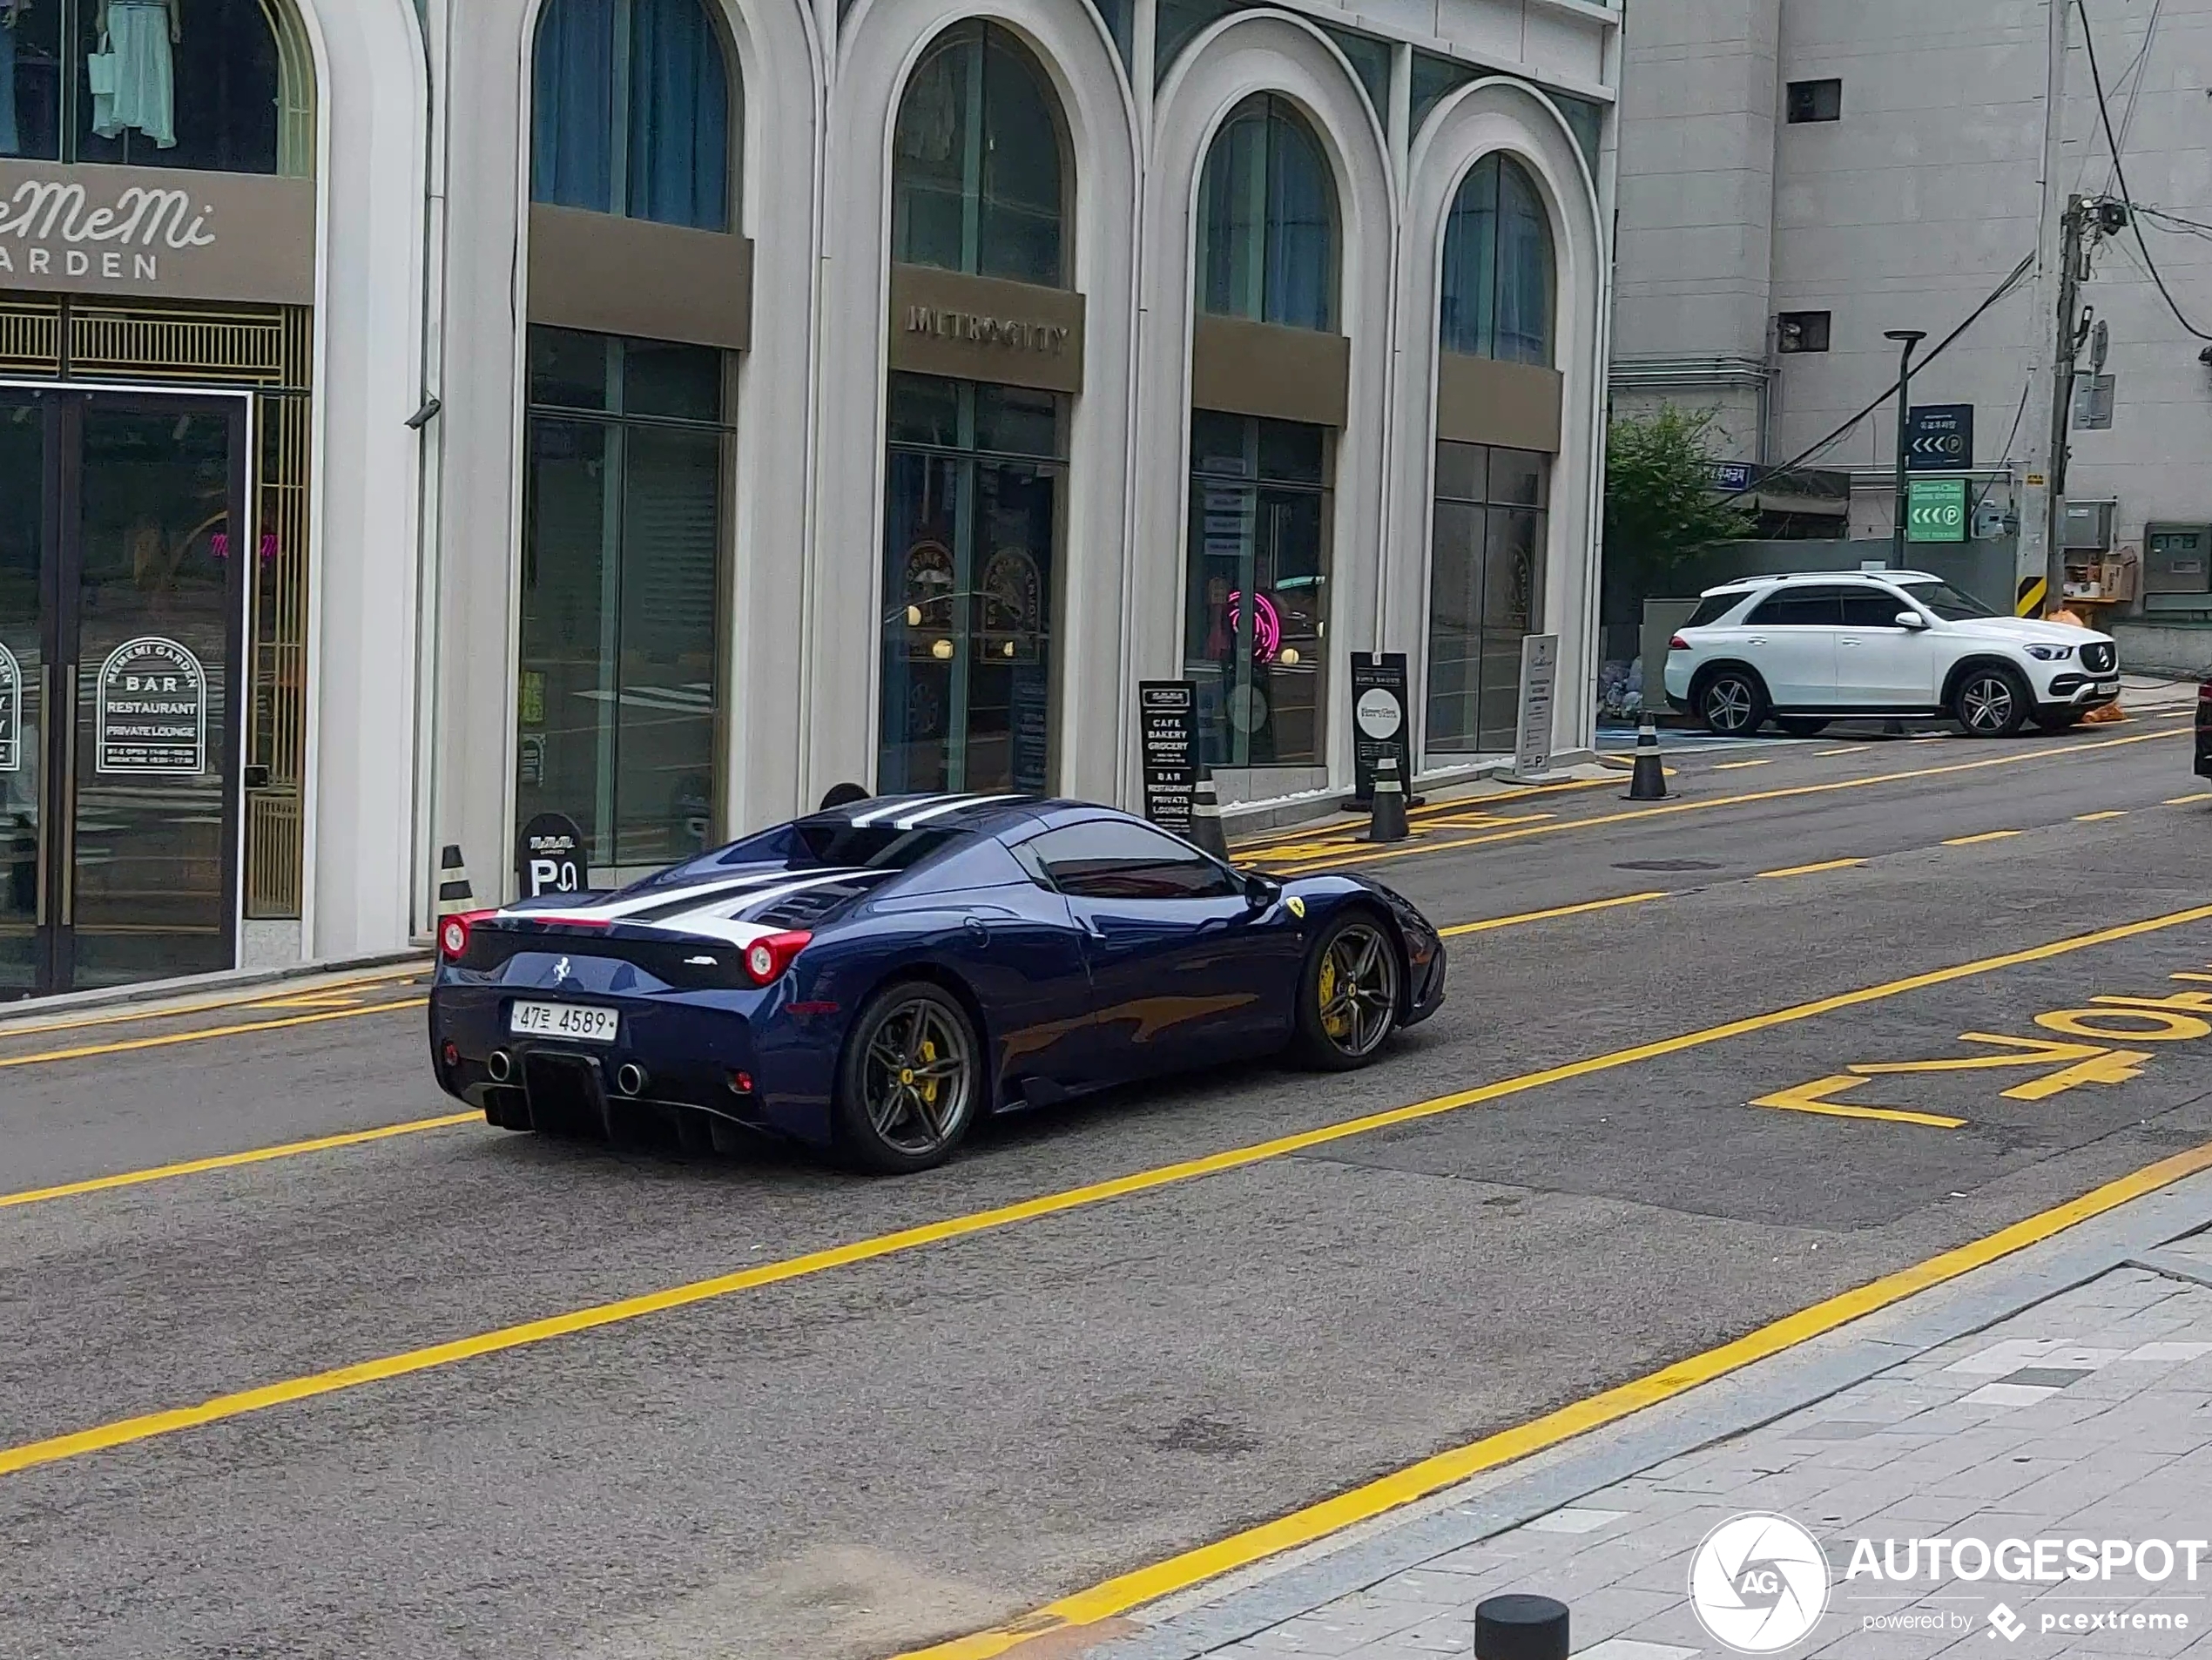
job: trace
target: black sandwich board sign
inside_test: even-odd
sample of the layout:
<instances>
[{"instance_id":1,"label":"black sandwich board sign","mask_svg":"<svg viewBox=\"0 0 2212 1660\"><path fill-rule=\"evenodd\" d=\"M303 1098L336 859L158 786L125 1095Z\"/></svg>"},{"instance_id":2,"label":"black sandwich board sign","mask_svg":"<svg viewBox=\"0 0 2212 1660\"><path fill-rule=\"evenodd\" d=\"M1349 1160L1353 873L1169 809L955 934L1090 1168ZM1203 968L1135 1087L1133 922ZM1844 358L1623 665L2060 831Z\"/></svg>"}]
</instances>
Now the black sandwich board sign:
<instances>
[{"instance_id":1,"label":"black sandwich board sign","mask_svg":"<svg viewBox=\"0 0 2212 1660\"><path fill-rule=\"evenodd\" d=\"M569 894L584 891L586 872L581 831L572 820L558 813L540 813L527 822L517 837L516 864L519 895L527 899L556 893Z\"/></svg>"},{"instance_id":2,"label":"black sandwich board sign","mask_svg":"<svg viewBox=\"0 0 2212 1660\"><path fill-rule=\"evenodd\" d=\"M1139 686L1140 726L1145 818L1179 835L1190 833L1194 789L1198 779L1198 739L1195 681L1142 681Z\"/></svg>"}]
</instances>

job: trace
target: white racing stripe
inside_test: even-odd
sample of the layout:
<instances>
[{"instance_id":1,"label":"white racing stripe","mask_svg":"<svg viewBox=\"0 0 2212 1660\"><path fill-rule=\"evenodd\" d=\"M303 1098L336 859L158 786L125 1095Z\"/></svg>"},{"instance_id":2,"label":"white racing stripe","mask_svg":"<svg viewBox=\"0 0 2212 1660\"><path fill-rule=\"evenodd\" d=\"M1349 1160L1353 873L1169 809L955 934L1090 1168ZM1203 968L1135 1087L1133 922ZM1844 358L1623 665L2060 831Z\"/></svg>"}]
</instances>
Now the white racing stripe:
<instances>
[{"instance_id":1,"label":"white racing stripe","mask_svg":"<svg viewBox=\"0 0 2212 1660\"><path fill-rule=\"evenodd\" d=\"M903 831L911 830L929 820L971 806L987 805L994 802L1015 800L1021 798L1010 793L961 796L918 812L902 814L892 820L893 827Z\"/></svg>"},{"instance_id":2,"label":"white racing stripe","mask_svg":"<svg viewBox=\"0 0 2212 1660\"><path fill-rule=\"evenodd\" d=\"M865 827L936 803L957 804L963 798L938 793L896 797L856 814L848 821L853 827Z\"/></svg>"}]
</instances>

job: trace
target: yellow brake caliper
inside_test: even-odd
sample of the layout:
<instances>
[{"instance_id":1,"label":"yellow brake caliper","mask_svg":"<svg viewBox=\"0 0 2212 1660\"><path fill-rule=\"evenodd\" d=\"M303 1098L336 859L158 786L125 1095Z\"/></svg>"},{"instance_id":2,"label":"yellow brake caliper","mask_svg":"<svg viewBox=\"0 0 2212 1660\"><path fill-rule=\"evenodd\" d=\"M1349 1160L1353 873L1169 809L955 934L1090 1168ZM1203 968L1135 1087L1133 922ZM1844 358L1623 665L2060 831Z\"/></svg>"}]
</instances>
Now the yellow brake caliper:
<instances>
[{"instance_id":1,"label":"yellow brake caliper","mask_svg":"<svg viewBox=\"0 0 2212 1660\"><path fill-rule=\"evenodd\" d=\"M1325 953L1318 983L1318 994L1325 1029L1332 1037L1343 1037L1348 1022L1349 1010L1341 1010L1332 1016L1326 1012L1334 999L1337 987L1338 972L1334 952Z\"/></svg>"},{"instance_id":2,"label":"yellow brake caliper","mask_svg":"<svg viewBox=\"0 0 2212 1660\"><path fill-rule=\"evenodd\" d=\"M930 1107L934 1108L937 1103L940 1080L933 1076L920 1085L920 1092ZM937 1058L934 1040L925 1039L922 1044L920 1057L925 1067L934 1064Z\"/></svg>"}]
</instances>

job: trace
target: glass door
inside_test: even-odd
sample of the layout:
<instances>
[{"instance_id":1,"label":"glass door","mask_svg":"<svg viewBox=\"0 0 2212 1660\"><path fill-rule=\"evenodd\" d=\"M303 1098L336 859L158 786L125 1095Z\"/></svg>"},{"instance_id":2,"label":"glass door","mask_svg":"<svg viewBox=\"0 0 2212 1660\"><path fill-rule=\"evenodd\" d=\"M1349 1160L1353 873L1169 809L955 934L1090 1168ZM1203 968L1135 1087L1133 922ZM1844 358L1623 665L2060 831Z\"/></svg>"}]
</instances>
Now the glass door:
<instances>
[{"instance_id":1,"label":"glass door","mask_svg":"<svg viewBox=\"0 0 2212 1660\"><path fill-rule=\"evenodd\" d=\"M0 995L108 986L228 968L235 961L237 813L236 700L245 577L246 431L242 401L170 395L0 389L0 791L4 791L10 878L0 898Z\"/></svg>"}]
</instances>

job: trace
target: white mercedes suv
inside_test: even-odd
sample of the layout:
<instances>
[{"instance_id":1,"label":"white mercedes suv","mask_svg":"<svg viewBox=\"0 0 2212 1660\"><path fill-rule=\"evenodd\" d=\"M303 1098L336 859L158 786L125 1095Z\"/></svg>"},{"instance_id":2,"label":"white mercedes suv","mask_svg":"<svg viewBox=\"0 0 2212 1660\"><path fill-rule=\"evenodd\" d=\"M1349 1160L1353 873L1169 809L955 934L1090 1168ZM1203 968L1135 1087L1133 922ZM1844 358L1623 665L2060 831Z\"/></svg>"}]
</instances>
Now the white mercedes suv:
<instances>
[{"instance_id":1,"label":"white mercedes suv","mask_svg":"<svg viewBox=\"0 0 2212 1660\"><path fill-rule=\"evenodd\" d=\"M2043 732L2064 731L2089 711L2116 700L2120 689L2117 645L2107 634L2062 624L2000 616L1939 578L1919 571L1803 573L1747 578L1711 589L1671 641L1663 678L1668 701L1722 736L1749 736L1771 719L1792 736L1811 736L1834 719L1948 715L1973 737L2010 737L2032 720Z\"/></svg>"}]
</instances>

